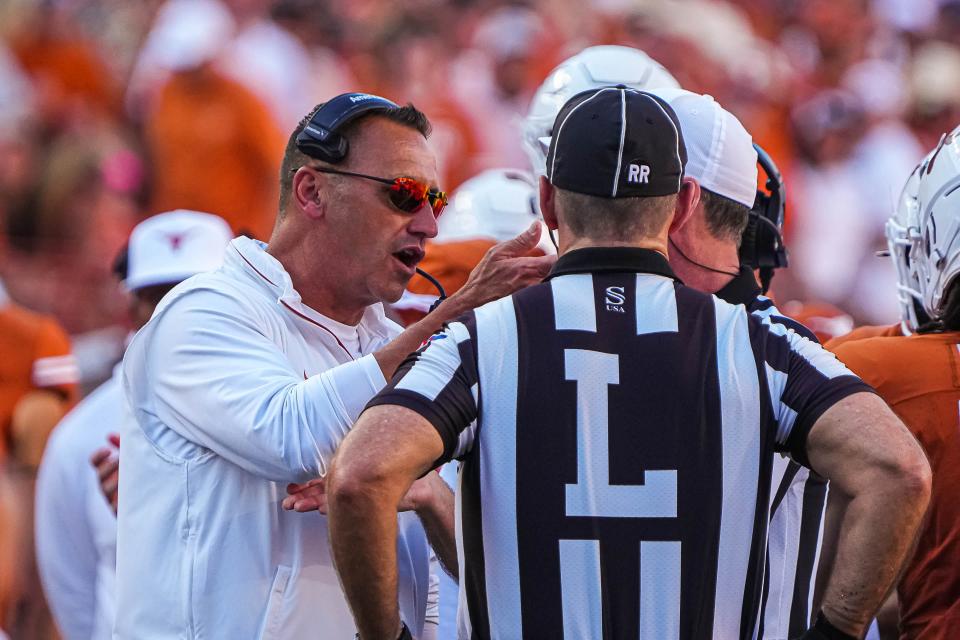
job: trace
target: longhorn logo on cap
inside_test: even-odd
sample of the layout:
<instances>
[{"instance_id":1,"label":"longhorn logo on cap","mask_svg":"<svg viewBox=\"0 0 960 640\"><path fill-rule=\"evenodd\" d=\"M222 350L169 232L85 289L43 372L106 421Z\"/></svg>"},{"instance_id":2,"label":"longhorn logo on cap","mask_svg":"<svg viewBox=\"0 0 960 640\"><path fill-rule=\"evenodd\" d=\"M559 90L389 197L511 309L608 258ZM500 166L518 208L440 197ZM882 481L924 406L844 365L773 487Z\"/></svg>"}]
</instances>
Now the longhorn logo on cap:
<instances>
[{"instance_id":1,"label":"longhorn logo on cap","mask_svg":"<svg viewBox=\"0 0 960 640\"><path fill-rule=\"evenodd\" d=\"M167 233L166 235L169 242L170 242L171 248L175 252L180 250L183 241L187 234L187 232L180 232L178 233Z\"/></svg>"}]
</instances>

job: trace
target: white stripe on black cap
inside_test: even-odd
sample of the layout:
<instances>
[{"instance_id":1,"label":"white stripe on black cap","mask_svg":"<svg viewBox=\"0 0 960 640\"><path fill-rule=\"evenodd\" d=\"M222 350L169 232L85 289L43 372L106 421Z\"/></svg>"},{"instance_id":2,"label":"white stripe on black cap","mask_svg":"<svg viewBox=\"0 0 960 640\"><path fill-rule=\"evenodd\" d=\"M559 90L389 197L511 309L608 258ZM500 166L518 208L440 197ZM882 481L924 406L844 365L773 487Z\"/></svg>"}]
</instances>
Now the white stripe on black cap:
<instances>
[{"instance_id":1,"label":"white stripe on black cap","mask_svg":"<svg viewBox=\"0 0 960 640\"><path fill-rule=\"evenodd\" d=\"M620 87L621 99L621 128L617 167L616 168L613 179L613 185L611 197L616 198L618 188L620 173L622 165L626 128L626 92L625 87Z\"/></svg>"}]
</instances>

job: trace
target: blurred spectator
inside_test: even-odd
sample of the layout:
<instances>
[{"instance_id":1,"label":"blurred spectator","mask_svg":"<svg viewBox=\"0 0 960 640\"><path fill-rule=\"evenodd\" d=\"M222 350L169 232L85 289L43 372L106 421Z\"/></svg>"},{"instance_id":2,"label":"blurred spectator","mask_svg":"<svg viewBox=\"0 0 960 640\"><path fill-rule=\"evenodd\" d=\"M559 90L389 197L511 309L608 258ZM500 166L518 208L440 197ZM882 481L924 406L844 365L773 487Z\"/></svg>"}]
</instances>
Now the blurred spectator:
<instances>
[{"instance_id":1,"label":"blurred spectator","mask_svg":"<svg viewBox=\"0 0 960 640\"><path fill-rule=\"evenodd\" d=\"M77 369L67 336L53 318L39 315L13 303L0 282L0 350L4 355L0 362L0 462L15 463L27 467L34 467L38 464L48 432L76 398Z\"/></svg>"},{"instance_id":2,"label":"blurred spectator","mask_svg":"<svg viewBox=\"0 0 960 640\"><path fill-rule=\"evenodd\" d=\"M100 57L96 44L86 39L71 23L61 3L41 1L20 30L12 38L11 47L22 66L32 79L37 97L37 106L41 114L41 123L47 128L55 129L63 126L64 121L77 116L77 112L89 110L108 117L116 114L119 104L119 95L115 79Z\"/></svg>"},{"instance_id":3,"label":"blurred spectator","mask_svg":"<svg viewBox=\"0 0 960 640\"><path fill-rule=\"evenodd\" d=\"M38 475L36 505L36 534L38 565L50 606L65 640L105 640L111 638L115 606L116 518L103 496L97 476L87 461L125 421L134 419L126 410L118 364L110 378L64 418L53 432ZM129 294L130 327L135 331L148 321L161 297L186 277L218 267L231 236L229 227L217 216L189 211L174 211L151 217L133 229L128 249L117 263L117 273Z\"/></svg>"},{"instance_id":4,"label":"blurred spectator","mask_svg":"<svg viewBox=\"0 0 960 640\"><path fill-rule=\"evenodd\" d=\"M145 136L152 169L153 194L149 209L153 211L187 208L212 212L224 217L237 233L246 233L256 238L268 238L272 227L277 195L276 186L284 139L267 107L252 93L217 70L211 59L222 48L201 31L180 30L179 48L165 51L164 67L172 72L145 116Z\"/></svg>"},{"instance_id":5,"label":"blurred spectator","mask_svg":"<svg viewBox=\"0 0 960 640\"><path fill-rule=\"evenodd\" d=\"M197 65L215 58L236 29L234 18L226 6L219 0L167 0L159 8L133 65L126 90L126 106L131 117L138 121L142 119L145 111L153 104L172 71Z\"/></svg>"},{"instance_id":6,"label":"blurred spectator","mask_svg":"<svg viewBox=\"0 0 960 640\"><path fill-rule=\"evenodd\" d=\"M858 96L864 108L867 132L854 149L851 162L862 206L871 229L866 239L869 243L856 276L859 292L853 309L875 321L888 321L897 316L896 297L889 293L896 276L891 261L876 259L874 252L886 246L881 229L896 206L903 176L909 175L923 156L923 148L916 137L902 121L907 102L907 80L894 64L877 59L869 59L853 65L843 76L842 85Z\"/></svg>"},{"instance_id":7,"label":"blurred spectator","mask_svg":"<svg viewBox=\"0 0 960 640\"><path fill-rule=\"evenodd\" d=\"M375 52L382 63L382 72L378 92L401 103L410 102L429 115L433 129L428 143L437 155L438 169L443 189L452 190L475 173L481 150L481 137L487 132L475 129L477 124L454 94L442 89L453 71L447 61L455 54L441 37L441 27L407 18L400 22L392 25L377 37Z\"/></svg>"},{"instance_id":8,"label":"blurred spectator","mask_svg":"<svg viewBox=\"0 0 960 640\"><path fill-rule=\"evenodd\" d=\"M264 15L253 19L241 29L219 58L217 66L231 78L255 93L264 104L268 105L282 131L291 129L318 103L354 88L354 82L345 64L336 54L322 46L322 41L304 39L318 34L318 30L309 23L318 17L313 15L315 6L285 0L276 4L274 13L281 21ZM300 29L296 28L302 20L305 24Z\"/></svg>"},{"instance_id":9,"label":"blurred spectator","mask_svg":"<svg viewBox=\"0 0 960 640\"><path fill-rule=\"evenodd\" d=\"M518 6L507 6L493 11L480 22L473 37L473 46L462 53L451 67L451 87L460 98L474 122L474 127L480 133L480 167L499 167L522 168L526 166L526 158L522 149L522 120L534 90L541 80L533 71L542 69L542 63L537 63L537 58L550 51L540 48L546 35L543 21L533 10Z\"/></svg>"},{"instance_id":10,"label":"blurred spectator","mask_svg":"<svg viewBox=\"0 0 960 640\"><path fill-rule=\"evenodd\" d=\"M16 497L6 472L5 466L0 463L0 640L5 640L9 637L5 634L8 614L16 599L16 559L17 541L20 535L19 529L20 515L16 501Z\"/></svg>"},{"instance_id":11,"label":"blurred spectator","mask_svg":"<svg viewBox=\"0 0 960 640\"><path fill-rule=\"evenodd\" d=\"M0 627L16 638L47 638L53 629L36 573L33 550L32 508L35 471L50 431L76 398L78 371L65 333L53 319L27 310L13 303L0 282L0 380L0 472L4 473L3 484L8 483L16 498L14 514L19 521L10 533L3 536L1 553L13 553L16 561L11 573L0 577ZM13 591L2 592L13 583Z\"/></svg>"},{"instance_id":12,"label":"blurred spectator","mask_svg":"<svg viewBox=\"0 0 960 640\"><path fill-rule=\"evenodd\" d=\"M861 160L859 153L871 128L863 101L848 91L832 90L822 92L797 107L792 116L800 157L789 184L792 207L792 231L789 245L792 251L791 274L802 282L807 297L842 306L858 316L881 321L896 313L895 299L890 292L888 271L881 274L881 282L865 279L864 267L868 261L875 261L874 252L883 246L882 221L891 208L885 204L877 210L875 191L880 191L880 201L887 197L885 189L899 178L890 175L878 176L873 173L886 171L885 166L879 168Z\"/></svg>"},{"instance_id":13,"label":"blurred spectator","mask_svg":"<svg viewBox=\"0 0 960 640\"><path fill-rule=\"evenodd\" d=\"M960 83L947 78L960 78L960 49L957 45L940 42L930 42L920 46L915 52L909 74L914 100L913 110L911 114L911 124L920 138L922 145L927 148L935 146L944 131L950 131L960 120Z\"/></svg>"}]
</instances>

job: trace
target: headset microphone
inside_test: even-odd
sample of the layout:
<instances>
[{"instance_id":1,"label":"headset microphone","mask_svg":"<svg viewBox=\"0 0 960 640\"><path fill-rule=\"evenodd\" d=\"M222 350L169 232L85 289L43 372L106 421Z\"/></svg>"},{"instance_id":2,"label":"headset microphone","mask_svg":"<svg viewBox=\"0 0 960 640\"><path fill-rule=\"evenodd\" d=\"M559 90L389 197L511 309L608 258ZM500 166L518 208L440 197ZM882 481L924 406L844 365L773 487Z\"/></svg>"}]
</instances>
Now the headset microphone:
<instances>
[{"instance_id":1,"label":"headset microphone","mask_svg":"<svg viewBox=\"0 0 960 640\"><path fill-rule=\"evenodd\" d=\"M447 297L445 290L441 283L434 277L427 272L417 267L415 272L430 282L438 291L438 298L430 307L427 313L431 312L439 306Z\"/></svg>"}]
</instances>

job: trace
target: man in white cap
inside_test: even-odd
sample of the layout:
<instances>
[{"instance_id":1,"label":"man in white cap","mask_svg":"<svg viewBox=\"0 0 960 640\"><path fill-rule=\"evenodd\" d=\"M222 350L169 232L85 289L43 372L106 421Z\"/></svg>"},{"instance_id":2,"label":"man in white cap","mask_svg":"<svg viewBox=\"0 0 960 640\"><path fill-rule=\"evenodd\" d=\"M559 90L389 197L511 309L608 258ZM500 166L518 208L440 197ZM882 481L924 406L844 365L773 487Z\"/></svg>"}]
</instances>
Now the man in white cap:
<instances>
[{"instance_id":1,"label":"man in white cap","mask_svg":"<svg viewBox=\"0 0 960 640\"><path fill-rule=\"evenodd\" d=\"M688 150L687 176L697 181L700 187L701 198L692 215L671 231L669 259L672 268L687 285L716 296L732 304L743 304L749 312L817 342L813 333L803 325L781 314L758 283L753 268L742 263L740 249L750 217L759 215L751 211L757 195L757 154L750 135L736 117L724 109L710 96L697 94L681 89L660 89L653 91L668 102L678 116ZM774 455L770 502L771 511L768 546L767 596L761 616L762 638L793 638L804 631L813 613L811 602L820 554L820 536L827 491L827 482L813 471L798 464L782 454Z\"/></svg>"},{"instance_id":2,"label":"man in white cap","mask_svg":"<svg viewBox=\"0 0 960 640\"><path fill-rule=\"evenodd\" d=\"M129 417L122 391L119 365L110 379L93 392L59 423L48 442L40 468L36 496L36 542L39 567L44 589L60 631L65 640L98 640L111 638L115 607L116 517L100 490L97 475L87 461ZM232 233L222 218L206 213L180 210L152 216L135 227L123 256L117 261L117 272L130 296L130 317L134 330L146 323L162 296L185 278L219 267Z\"/></svg>"}]
</instances>

